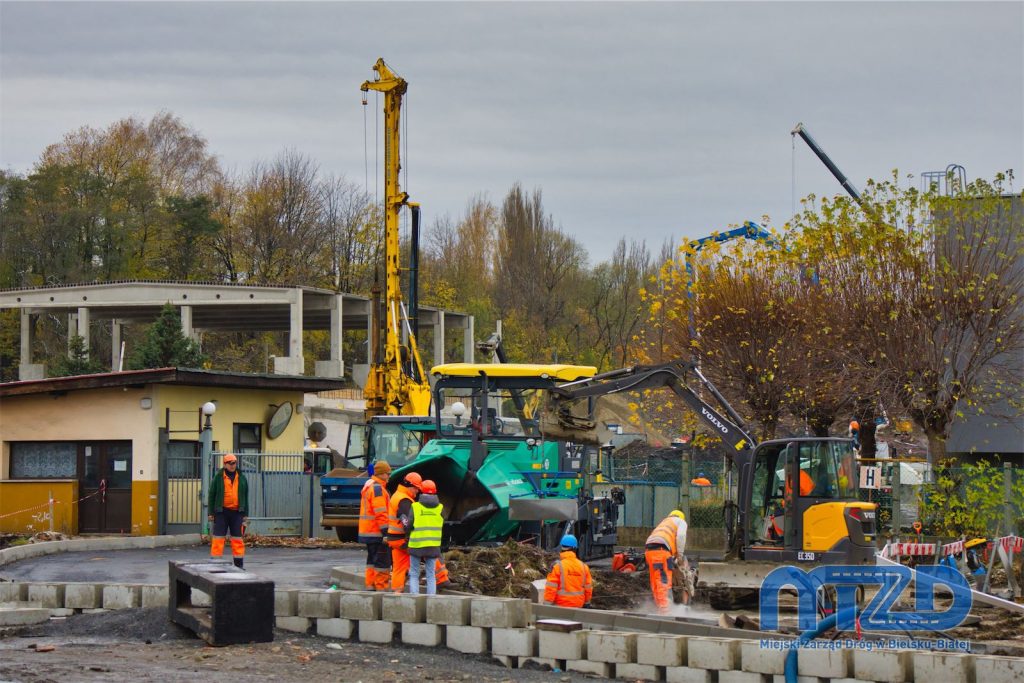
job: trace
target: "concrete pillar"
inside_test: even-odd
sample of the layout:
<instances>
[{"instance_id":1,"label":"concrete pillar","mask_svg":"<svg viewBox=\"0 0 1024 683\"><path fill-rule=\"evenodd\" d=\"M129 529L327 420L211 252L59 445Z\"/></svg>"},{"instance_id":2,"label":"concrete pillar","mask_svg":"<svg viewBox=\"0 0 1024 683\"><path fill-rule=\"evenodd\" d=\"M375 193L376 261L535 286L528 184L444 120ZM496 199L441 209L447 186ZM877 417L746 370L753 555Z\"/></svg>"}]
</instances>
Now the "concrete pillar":
<instances>
[{"instance_id":1,"label":"concrete pillar","mask_svg":"<svg viewBox=\"0 0 1024 683\"><path fill-rule=\"evenodd\" d=\"M303 342L302 338L303 328L303 302L302 289L295 288L290 291L292 300L289 306L290 311L288 357L278 357L274 359L274 373L279 374L304 375Z\"/></svg>"},{"instance_id":2,"label":"concrete pillar","mask_svg":"<svg viewBox=\"0 0 1024 683\"><path fill-rule=\"evenodd\" d=\"M69 358L71 358L72 346L72 338L78 334L78 313L67 313L67 354Z\"/></svg>"},{"instance_id":3,"label":"concrete pillar","mask_svg":"<svg viewBox=\"0 0 1024 683\"><path fill-rule=\"evenodd\" d=\"M435 322L433 330L433 365L440 365L445 363L444 349L445 333L445 315L443 310L437 310L435 314Z\"/></svg>"},{"instance_id":4,"label":"concrete pillar","mask_svg":"<svg viewBox=\"0 0 1024 683\"><path fill-rule=\"evenodd\" d=\"M20 351L19 380L44 379L45 369L43 364L32 364L32 349L35 339L35 328L36 316L32 315L29 310L22 308L20 314L21 318L20 333Z\"/></svg>"},{"instance_id":5,"label":"concrete pillar","mask_svg":"<svg viewBox=\"0 0 1024 683\"><path fill-rule=\"evenodd\" d=\"M343 295L339 294L333 297L330 312L330 358L326 361L315 361L315 375L319 377L335 377L339 378L344 376L344 368L342 347L343 333Z\"/></svg>"},{"instance_id":6,"label":"concrete pillar","mask_svg":"<svg viewBox=\"0 0 1024 683\"><path fill-rule=\"evenodd\" d=\"M464 331L464 362L468 363L472 363L474 358L475 343L474 316L469 315L466 319Z\"/></svg>"},{"instance_id":7,"label":"concrete pillar","mask_svg":"<svg viewBox=\"0 0 1024 683\"><path fill-rule=\"evenodd\" d=\"M183 305L179 307L180 315L182 335L189 339L194 339L193 317L192 314L193 313L192 306Z\"/></svg>"},{"instance_id":8,"label":"concrete pillar","mask_svg":"<svg viewBox=\"0 0 1024 683\"><path fill-rule=\"evenodd\" d=\"M77 334L83 338L84 342L84 347L88 355L90 347L90 336L89 332L90 326L90 317L89 308L85 307L79 307L77 319Z\"/></svg>"},{"instance_id":9,"label":"concrete pillar","mask_svg":"<svg viewBox=\"0 0 1024 683\"><path fill-rule=\"evenodd\" d=\"M121 332L122 325L118 319L111 319L111 371L115 372L119 371L121 364Z\"/></svg>"}]
</instances>

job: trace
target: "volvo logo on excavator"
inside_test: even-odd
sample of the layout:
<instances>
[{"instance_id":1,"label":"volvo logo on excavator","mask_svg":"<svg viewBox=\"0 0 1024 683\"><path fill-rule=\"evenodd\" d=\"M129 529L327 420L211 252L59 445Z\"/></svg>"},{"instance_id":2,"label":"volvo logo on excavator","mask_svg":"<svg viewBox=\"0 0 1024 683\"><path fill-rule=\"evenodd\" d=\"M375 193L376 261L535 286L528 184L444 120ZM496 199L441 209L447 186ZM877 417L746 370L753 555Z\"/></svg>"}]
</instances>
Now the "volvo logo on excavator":
<instances>
[{"instance_id":1,"label":"volvo logo on excavator","mask_svg":"<svg viewBox=\"0 0 1024 683\"><path fill-rule=\"evenodd\" d=\"M701 407L702 414L720 430L724 434L728 434L729 430L718 418L715 414L704 407Z\"/></svg>"}]
</instances>

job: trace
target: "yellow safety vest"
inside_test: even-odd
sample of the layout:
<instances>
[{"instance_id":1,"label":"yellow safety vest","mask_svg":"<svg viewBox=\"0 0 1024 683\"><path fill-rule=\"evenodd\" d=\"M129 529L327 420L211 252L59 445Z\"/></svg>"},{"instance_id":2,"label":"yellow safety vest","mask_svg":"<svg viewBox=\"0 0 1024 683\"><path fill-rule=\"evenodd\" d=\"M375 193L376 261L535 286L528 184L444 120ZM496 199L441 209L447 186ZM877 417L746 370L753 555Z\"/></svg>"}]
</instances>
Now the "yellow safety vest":
<instances>
[{"instance_id":1,"label":"yellow safety vest","mask_svg":"<svg viewBox=\"0 0 1024 683\"><path fill-rule=\"evenodd\" d=\"M408 548L413 549L433 547L440 547L441 543L443 526L443 505L439 503L436 507L428 508L417 501L412 503L413 515L413 527L409 534L408 541Z\"/></svg>"}]
</instances>

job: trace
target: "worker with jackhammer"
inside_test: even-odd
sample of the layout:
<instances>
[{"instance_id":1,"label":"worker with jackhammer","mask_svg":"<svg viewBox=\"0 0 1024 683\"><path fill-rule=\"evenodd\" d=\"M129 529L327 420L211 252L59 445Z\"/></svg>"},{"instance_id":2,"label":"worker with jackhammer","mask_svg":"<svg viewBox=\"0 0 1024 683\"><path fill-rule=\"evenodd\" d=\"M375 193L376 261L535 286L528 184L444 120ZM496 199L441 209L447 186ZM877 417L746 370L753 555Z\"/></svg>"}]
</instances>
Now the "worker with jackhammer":
<instances>
[{"instance_id":1,"label":"worker with jackhammer","mask_svg":"<svg viewBox=\"0 0 1024 683\"><path fill-rule=\"evenodd\" d=\"M592 597L593 589L592 577L589 567L577 557L578 539L574 534L566 534L560 541L561 550L559 558L554 564L547 577L545 588L543 603L566 607L588 607Z\"/></svg>"},{"instance_id":2,"label":"worker with jackhammer","mask_svg":"<svg viewBox=\"0 0 1024 683\"><path fill-rule=\"evenodd\" d=\"M684 567L686 563L684 554L686 545L687 523L683 512L676 509L657 526L646 540L645 550L645 558L649 569L650 583L654 599L658 609L663 614L669 611L672 598L672 575L676 566Z\"/></svg>"},{"instance_id":3,"label":"worker with jackhammer","mask_svg":"<svg viewBox=\"0 0 1024 683\"><path fill-rule=\"evenodd\" d=\"M410 555L408 551L408 534L411 515L412 503L416 501L421 493L422 476L415 472L409 472L391 497L389 505L387 536L387 543L391 550L392 563L391 574L391 590L396 593L401 593L405 590L410 566ZM448 573L441 557L435 560L435 576L437 585L441 586L449 581Z\"/></svg>"},{"instance_id":4,"label":"worker with jackhammer","mask_svg":"<svg viewBox=\"0 0 1024 683\"><path fill-rule=\"evenodd\" d=\"M390 572L392 557L389 547L385 543L384 535L388 528L389 493L385 487L392 467L384 460L372 464L370 470L371 477L365 482L361 492L360 511L358 529L358 540L367 546L367 556L365 574L365 590L376 591L388 591L390 587Z\"/></svg>"}]
</instances>

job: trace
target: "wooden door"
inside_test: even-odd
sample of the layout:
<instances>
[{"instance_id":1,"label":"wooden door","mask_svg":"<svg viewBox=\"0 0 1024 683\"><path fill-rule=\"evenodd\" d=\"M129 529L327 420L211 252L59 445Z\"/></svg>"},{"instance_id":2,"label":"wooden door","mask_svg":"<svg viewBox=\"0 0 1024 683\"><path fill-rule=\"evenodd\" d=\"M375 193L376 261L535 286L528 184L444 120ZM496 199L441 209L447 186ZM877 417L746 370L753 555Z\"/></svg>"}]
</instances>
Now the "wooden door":
<instances>
[{"instance_id":1,"label":"wooden door","mask_svg":"<svg viewBox=\"0 0 1024 683\"><path fill-rule=\"evenodd\" d=\"M130 440L113 442L87 442L79 445L79 494L82 499L79 504L79 530L84 533L131 533L131 505L132 453Z\"/></svg>"}]
</instances>

